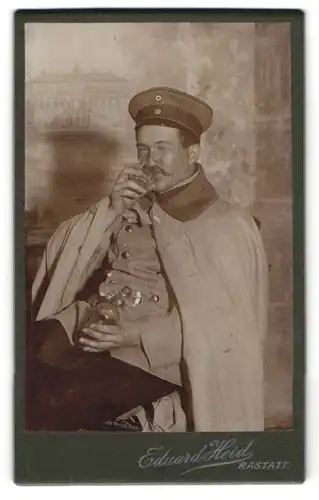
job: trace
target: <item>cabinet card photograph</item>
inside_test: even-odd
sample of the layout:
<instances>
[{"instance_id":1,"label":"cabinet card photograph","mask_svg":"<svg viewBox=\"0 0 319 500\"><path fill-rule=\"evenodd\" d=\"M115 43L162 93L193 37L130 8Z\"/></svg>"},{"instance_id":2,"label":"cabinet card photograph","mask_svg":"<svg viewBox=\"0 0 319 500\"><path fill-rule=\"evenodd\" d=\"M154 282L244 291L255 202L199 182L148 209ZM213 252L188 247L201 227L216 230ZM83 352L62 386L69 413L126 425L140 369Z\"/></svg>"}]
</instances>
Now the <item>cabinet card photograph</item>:
<instances>
[{"instance_id":1,"label":"cabinet card photograph","mask_svg":"<svg viewBox=\"0 0 319 500\"><path fill-rule=\"evenodd\" d=\"M302 69L302 54L292 54L302 28L302 13L281 10L274 21L270 14L231 16L231 10L205 18L181 12L121 12L75 11L66 13L26 11L16 13L16 170L22 199L20 265L18 276L24 291L20 302L24 325L16 331L18 381L16 389L17 450L29 449L22 460L17 451L16 465L18 482L79 482L270 481L301 480L303 476L301 445L303 409L303 353L302 240L299 244L299 269L294 264L295 234L303 235L294 216L296 188L302 200L302 118L293 136L294 109L292 101L302 83L294 83L293 60ZM78 460L96 462L103 449L105 466L85 475L63 460L53 471L45 461L58 459L63 442L67 453L78 453ZM295 324L296 271L299 279L299 331ZM301 161L293 168L293 137L297 137L295 147ZM295 113L302 116L302 96ZM301 179L295 189L294 176ZM302 219L301 202L297 218ZM113 461L113 473L106 464Z\"/></svg>"}]
</instances>

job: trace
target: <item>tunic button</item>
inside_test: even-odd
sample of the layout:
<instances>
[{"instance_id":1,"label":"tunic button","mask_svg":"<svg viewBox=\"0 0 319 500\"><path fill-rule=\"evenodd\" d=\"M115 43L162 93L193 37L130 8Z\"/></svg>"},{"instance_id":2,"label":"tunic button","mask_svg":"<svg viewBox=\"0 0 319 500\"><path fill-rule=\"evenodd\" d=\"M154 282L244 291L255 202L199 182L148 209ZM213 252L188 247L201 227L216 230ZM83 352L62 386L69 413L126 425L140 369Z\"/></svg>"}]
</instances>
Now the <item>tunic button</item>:
<instances>
[{"instance_id":1,"label":"tunic button","mask_svg":"<svg viewBox=\"0 0 319 500\"><path fill-rule=\"evenodd\" d=\"M162 273L158 271L156 274L160 277L162 277Z\"/></svg>"},{"instance_id":2,"label":"tunic button","mask_svg":"<svg viewBox=\"0 0 319 500\"><path fill-rule=\"evenodd\" d=\"M122 258L124 259L128 259L130 255L128 252L123 252L121 255Z\"/></svg>"},{"instance_id":3,"label":"tunic button","mask_svg":"<svg viewBox=\"0 0 319 500\"><path fill-rule=\"evenodd\" d=\"M115 300L115 305L119 307L123 306L124 305L124 301L122 299L118 298Z\"/></svg>"},{"instance_id":4,"label":"tunic button","mask_svg":"<svg viewBox=\"0 0 319 500\"><path fill-rule=\"evenodd\" d=\"M128 297L132 294L132 289L130 287L126 286L122 288L121 293L123 296Z\"/></svg>"},{"instance_id":5,"label":"tunic button","mask_svg":"<svg viewBox=\"0 0 319 500\"><path fill-rule=\"evenodd\" d=\"M152 299L156 304L159 300L159 296L157 295L153 295L152 298Z\"/></svg>"},{"instance_id":6,"label":"tunic button","mask_svg":"<svg viewBox=\"0 0 319 500\"><path fill-rule=\"evenodd\" d=\"M133 231L133 227L131 225L127 225L129 226L126 226L125 231L131 233Z\"/></svg>"}]
</instances>

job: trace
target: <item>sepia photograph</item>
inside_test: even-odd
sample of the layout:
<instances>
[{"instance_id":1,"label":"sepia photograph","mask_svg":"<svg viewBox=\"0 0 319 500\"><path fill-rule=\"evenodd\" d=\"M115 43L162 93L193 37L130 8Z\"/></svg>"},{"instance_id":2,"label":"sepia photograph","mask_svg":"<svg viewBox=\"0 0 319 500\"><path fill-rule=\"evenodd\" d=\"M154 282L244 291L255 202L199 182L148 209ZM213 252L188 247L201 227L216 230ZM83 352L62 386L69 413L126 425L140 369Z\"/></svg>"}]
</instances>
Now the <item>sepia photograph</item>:
<instances>
[{"instance_id":1,"label":"sepia photograph","mask_svg":"<svg viewBox=\"0 0 319 500\"><path fill-rule=\"evenodd\" d=\"M291 37L289 22L154 22L62 23L26 22L25 29L25 255L26 282L25 429L29 431L183 432L258 432L293 429L293 284L291 122Z\"/></svg>"}]
</instances>

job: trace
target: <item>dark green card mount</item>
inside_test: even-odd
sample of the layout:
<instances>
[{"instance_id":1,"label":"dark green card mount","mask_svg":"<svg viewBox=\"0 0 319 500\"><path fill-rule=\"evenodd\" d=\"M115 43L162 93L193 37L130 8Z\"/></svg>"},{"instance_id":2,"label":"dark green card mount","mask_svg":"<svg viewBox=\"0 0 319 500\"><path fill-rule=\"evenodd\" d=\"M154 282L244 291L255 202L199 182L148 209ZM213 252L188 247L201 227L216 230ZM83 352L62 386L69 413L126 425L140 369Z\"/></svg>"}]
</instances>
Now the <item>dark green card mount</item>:
<instances>
[{"instance_id":1,"label":"dark green card mount","mask_svg":"<svg viewBox=\"0 0 319 500\"><path fill-rule=\"evenodd\" d=\"M173 10L76 10L23 10L15 12L15 292L15 440L14 479L17 484L160 483L298 483L304 481L305 473L304 455L305 437L304 429L305 373L304 302L304 98L304 13L296 10L219 10L215 9ZM293 421L291 430L269 430L262 433L186 433L174 434L87 432L31 432L25 430L24 414L26 303L25 291L24 216L24 173L25 133L24 115L25 93L25 50L24 29L25 23L52 23L153 22L215 22L290 23L291 33L292 95L292 160L293 182L293 257L294 279L293 341L294 345L293 370Z\"/></svg>"}]
</instances>

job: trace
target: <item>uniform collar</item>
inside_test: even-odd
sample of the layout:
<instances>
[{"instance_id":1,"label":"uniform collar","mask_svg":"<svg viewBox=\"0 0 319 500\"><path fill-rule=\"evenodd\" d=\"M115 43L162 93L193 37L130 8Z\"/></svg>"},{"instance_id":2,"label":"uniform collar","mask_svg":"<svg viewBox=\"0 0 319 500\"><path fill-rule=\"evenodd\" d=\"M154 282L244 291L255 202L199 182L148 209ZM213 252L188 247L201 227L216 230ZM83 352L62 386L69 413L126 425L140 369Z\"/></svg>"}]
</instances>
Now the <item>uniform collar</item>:
<instances>
[{"instance_id":1,"label":"uniform collar","mask_svg":"<svg viewBox=\"0 0 319 500\"><path fill-rule=\"evenodd\" d=\"M199 174L200 172L200 165L196 164L196 168L194 173L190 176L183 180L179 182L173 186L165 190L159 192L160 195L163 195L169 192L170 191L177 189L176 188L184 186L191 183Z\"/></svg>"},{"instance_id":2,"label":"uniform collar","mask_svg":"<svg viewBox=\"0 0 319 500\"><path fill-rule=\"evenodd\" d=\"M155 193L155 200L165 212L174 218L183 222L189 220L197 218L209 205L218 199L218 196L216 191L205 175L202 167L200 164L196 164L197 168L196 172L189 178L170 189L160 193Z\"/></svg>"}]
</instances>

